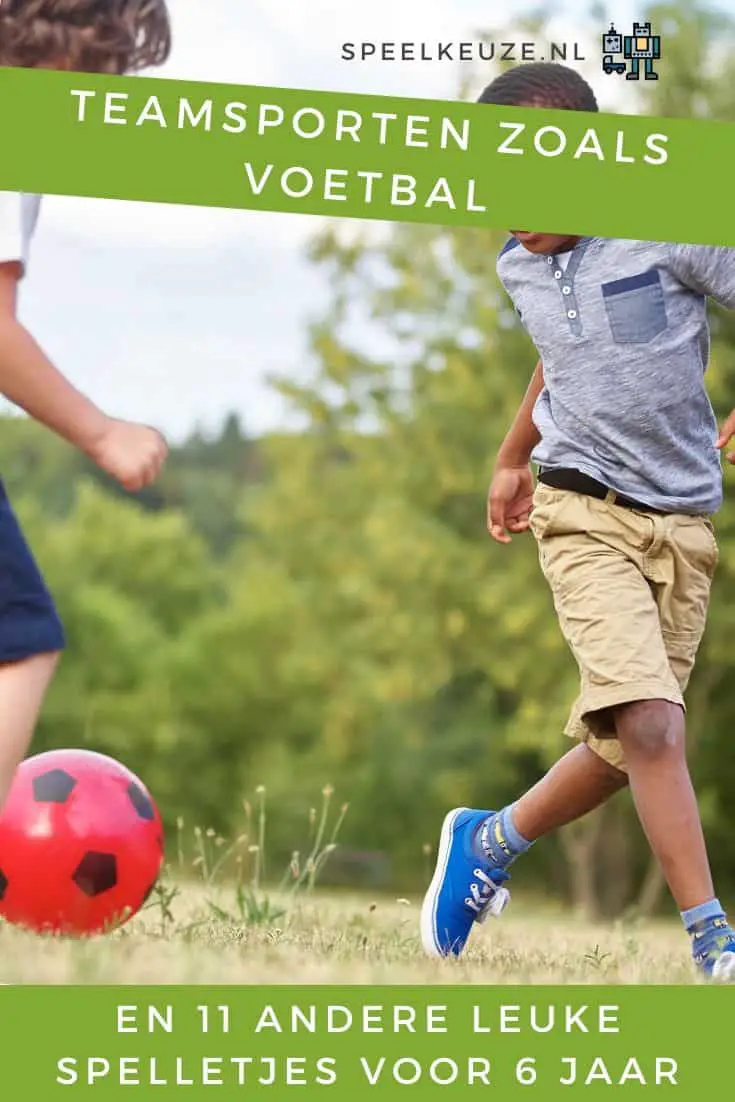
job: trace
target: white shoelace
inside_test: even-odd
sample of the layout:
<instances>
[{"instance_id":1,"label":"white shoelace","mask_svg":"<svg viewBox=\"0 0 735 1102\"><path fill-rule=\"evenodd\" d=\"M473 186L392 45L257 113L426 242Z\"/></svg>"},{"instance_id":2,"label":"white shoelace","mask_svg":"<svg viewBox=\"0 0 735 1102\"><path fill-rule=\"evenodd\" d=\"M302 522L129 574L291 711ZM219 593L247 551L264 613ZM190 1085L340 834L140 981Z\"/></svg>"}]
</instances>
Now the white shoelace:
<instances>
[{"instance_id":1,"label":"white shoelace","mask_svg":"<svg viewBox=\"0 0 735 1102\"><path fill-rule=\"evenodd\" d=\"M484 923L488 917L499 917L510 899L510 894L508 890L495 884L489 876L481 869L475 867L473 874L479 883L474 881L470 883L470 896L465 898L465 903L475 914L475 921L480 924Z\"/></svg>"}]
</instances>

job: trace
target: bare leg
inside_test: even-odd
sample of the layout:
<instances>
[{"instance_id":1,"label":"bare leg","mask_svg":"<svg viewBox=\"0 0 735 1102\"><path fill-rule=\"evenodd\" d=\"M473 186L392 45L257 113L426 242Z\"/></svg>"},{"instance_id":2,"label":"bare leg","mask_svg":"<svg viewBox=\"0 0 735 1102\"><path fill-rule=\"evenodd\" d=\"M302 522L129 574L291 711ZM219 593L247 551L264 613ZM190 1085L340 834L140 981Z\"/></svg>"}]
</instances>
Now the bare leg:
<instances>
[{"instance_id":1,"label":"bare leg","mask_svg":"<svg viewBox=\"0 0 735 1102\"><path fill-rule=\"evenodd\" d=\"M26 754L31 741L44 698L60 656L55 653L45 653L19 662L0 664L0 810L10 789L17 766Z\"/></svg>"},{"instance_id":2,"label":"bare leg","mask_svg":"<svg viewBox=\"0 0 735 1102\"><path fill-rule=\"evenodd\" d=\"M681 912L713 899L714 892L699 811L686 760L684 713L678 705L659 700L635 702L615 710L616 730L626 756L632 795L641 824L654 854L661 866L671 892Z\"/></svg>"},{"instance_id":3,"label":"bare leg","mask_svg":"<svg viewBox=\"0 0 735 1102\"><path fill-rule=\"evenodd\" d=\"M523 837L532 841L581 817L605 802L629 782L626 774L616 769L583 744L579 744L560 759L539 782L519 799L513 806L513 824Z\"/></svg>"}]
</instances>

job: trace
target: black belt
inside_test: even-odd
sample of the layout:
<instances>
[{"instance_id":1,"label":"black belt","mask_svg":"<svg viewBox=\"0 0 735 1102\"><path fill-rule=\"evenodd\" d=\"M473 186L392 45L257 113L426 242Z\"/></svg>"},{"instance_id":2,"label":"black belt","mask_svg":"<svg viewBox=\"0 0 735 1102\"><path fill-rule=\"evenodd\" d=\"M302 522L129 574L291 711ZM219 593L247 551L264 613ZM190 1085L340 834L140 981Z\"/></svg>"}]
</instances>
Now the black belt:
<instances>
[{"instance_id":1,"label":"black belt","mask_svg":"<svg viewBox=\"0 0 735 1102\"><path fill-rule=\"evenodd\" d=\"M609 500L613 504L625 508L638 511L659 514L665 512L636 500L617 493L608 487L587 475L575 469L559 468L539 468L538 481L551 487L581 494L600 500Z\"/></svg>"}]
</instances>

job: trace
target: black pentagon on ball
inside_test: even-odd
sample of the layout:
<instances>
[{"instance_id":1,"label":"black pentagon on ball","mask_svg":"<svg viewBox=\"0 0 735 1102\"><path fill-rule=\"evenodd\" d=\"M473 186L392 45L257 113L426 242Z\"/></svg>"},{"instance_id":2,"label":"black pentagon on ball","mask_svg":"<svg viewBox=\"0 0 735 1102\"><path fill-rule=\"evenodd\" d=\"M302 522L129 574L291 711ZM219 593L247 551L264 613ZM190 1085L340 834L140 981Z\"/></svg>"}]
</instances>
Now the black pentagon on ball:
<instances>
[{"instance_id":1,"label":"black pentagon on ball","mask_svg":"<svg viewBox=\"0 0 735 1102\"><path fill-rule=\"evenodd\" d=\"M34 778L32 784L34 799L39 802L62 803L66 801L77 783L76 779L62 769L53 769Z\"/></svg>"},{"instance_id":2,"label":"black pentagon on ball","mask_svg":"<svg viewBox=\"0 0 735 1102\"><path fill-rule=\"evenodd\" d=\"M153 821L155 817L155 813L154 806L152 801L139 785L131 782L128 787L127 792L130 800L140 818L147 821Z\"/></svg>"},{"instance_id":3,"label":"black pentagon on ball","mask_svg":"<svg viewBox=\"0 0 735 1102\"><path fill-rule=\"evenodd\" d=\"M8 885L9 881L5 874L0 870L0 902L4 898Z\"/></svg>"},{"instance_id":4,"label":"black pentagon on ball","mask_svg":"<svg viewBox=\"0 0 735 1102\"><path fill-rule=\"evenodd\" d=\"M117 882L117 864L115 855L93 851L89 851L83 858L77 867L72 877L73 880L84 894L94 897L114 887Z\"/></svg>"}]
</instances>

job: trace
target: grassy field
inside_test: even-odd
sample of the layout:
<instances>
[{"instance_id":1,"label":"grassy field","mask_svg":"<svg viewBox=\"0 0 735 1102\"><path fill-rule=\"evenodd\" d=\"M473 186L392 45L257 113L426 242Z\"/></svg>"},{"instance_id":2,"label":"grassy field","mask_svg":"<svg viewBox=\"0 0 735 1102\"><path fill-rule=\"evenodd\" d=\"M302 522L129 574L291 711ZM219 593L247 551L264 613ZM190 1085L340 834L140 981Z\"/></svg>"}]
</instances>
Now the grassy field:
<instances>
[{"instance_id":1,"label":"grassy field","mask_svg":"<svg viewBox=\"0 0 735 1102\"><path fill-rule=\"evenodd\" d=\"M282 915L277 912L285 902L259 900L259 911L249 913L233 889L186 886L162 891L137 919L112 935L84 942L36 937L5 925L1 930L2 982L30 984L368 984L659 983L695 983L689 963L687 942L678 923L602 926L580 923L559 911L514 899L501 921L491 921L477 931L462 961L436 962L423 958L416 933L420 900L373 899L315 894L298 897Z\"/></svg>"}]
</instances>

